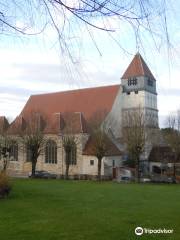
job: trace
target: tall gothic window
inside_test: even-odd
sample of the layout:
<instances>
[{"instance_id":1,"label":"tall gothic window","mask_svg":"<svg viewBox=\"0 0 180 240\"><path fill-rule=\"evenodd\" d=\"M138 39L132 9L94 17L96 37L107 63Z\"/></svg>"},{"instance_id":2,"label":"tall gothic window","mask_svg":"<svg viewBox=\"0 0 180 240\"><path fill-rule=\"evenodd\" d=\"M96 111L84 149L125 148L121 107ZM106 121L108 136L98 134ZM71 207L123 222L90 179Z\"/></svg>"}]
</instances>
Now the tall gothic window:
<instances>
[{"instance_id":1,"label":"tall gothic window","mask_svg":"<svg viewBox=\"0 0 180 240\"><path fill-rule=\"evenodd\" d=\"M32 151L29 145L27 145L26 148L26 161L28 162L32 162Z\"/></svg>"},{"instance_id":2,"label":"tall gothic window","mask_svg":"<svg viewBox=\"0 0 180 240\"><path fill-rule=\"evenodd\" d=\"M66 161L69 161L69 165L76 165L77 161L77 149L76 144L74 144L71 149L71 151L67 154L66 152Z\"/></svg>"},{"instance_id":3,"label":"tall gothic window","mask_svg":"<svg viewBox=\"0 0 180 240\"><path fill-rule=\"evenodd\" d=\"M10 151L9 156L11 161L18 161L18 145L16 141L13 141L10 147Z\"/></svg>"},{"instance_id":4,"label":"tall gothic window","mask_svg":"<svg viewBox=\"0 0 180 240\"><path fill-rule=\"evenodd\" d=\"M56 142L52 140L48 140L46 144L45 153L45 163L56 164L57 164L57 146Z\"/></svg>"}]
</instances>

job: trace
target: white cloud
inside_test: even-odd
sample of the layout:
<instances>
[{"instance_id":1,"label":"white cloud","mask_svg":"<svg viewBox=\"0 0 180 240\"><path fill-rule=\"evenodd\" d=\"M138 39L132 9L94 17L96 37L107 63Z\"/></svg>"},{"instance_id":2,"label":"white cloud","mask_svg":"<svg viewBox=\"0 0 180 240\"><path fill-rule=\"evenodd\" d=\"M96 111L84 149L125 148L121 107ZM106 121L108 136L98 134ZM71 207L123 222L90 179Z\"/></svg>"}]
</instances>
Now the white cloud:
<instances>
[{"instance_id":1,"label":"white cloud","mask_svg":"<svg viewBox=\"0 0 180 240\"><path fill-rule=\"evenodd\" d=\"M180 109L180 96L170 96L166 95L166 96L159 95L158 98L158 107L160 111L160 115L167 115L172 112L178 110L176 109Z\"/></svg>"},{"instance_id":2,"label":"white cloud","mask_svg":"<svg viewBox=\"0 0 180 240\"><path fill-rule=\"evenodd\" d=\"M74 65L65 59L62 61L56 53L48 51L44 53L40 51L34 52L27 51L24 55L22 52L5 50L1 50L0 69L1 74L0 79L0 115L9 115L14 117L20 113L28 98L31 94L35 94L47 92L61 91L76 88L91 87L96 86L116 84L120 84L120 78L126 69L133 56L126 57L112 53L112 55L108 54L102 57L98 57L94 58L90 55L89 59L83 61L78 64ZM180 90L179 71L176 67L173 69L170 80L167 76L167 69L163 68L157 69L157 73L160 72L159 76L157 75L159 115L164 116L180 107L180 98L179 94Z\"/></svg>"},{"instance_id":3,"label":"white cloud","mask_svg":"<svg viewBox=\"0 0 180 240\"><path fill-rule=\"evenodd\" d=\"M0 115L11 115L15 117L21 110L31 94L36 94L46 92L60 91L68 89L98 86L103 85L120 84L120 78L123 74L131 60L133 56L125 54L115 43L112 39L107 37L106 33L100 32L92 31L99 48L103 55L100 58L96 48L85 29L76 24L74 25L74 33L70 32L67 41L68 46L73 50L72 54L79 57L79 62L74 66L67 58L62 56L58 48L53 46L52 43L57 42L56 33L51 27L47 28L43 36L39 37L35 40L28 40L24 42L23 46L10 45L5 49L0 49L0 101ZM164 116L179 107L180 103L180 82L179 78L180 74L179 62L176 60L177 63L172 66L171 73L169 76L168 64L165 60L166 55L162 51L160 55L149 47L143 56L148 65L157 79L158 91L158 97L159 115ZM108 19L108 25L119 31L116 40L122 41L127 40L124 42L127 50L132 49L133 55L137 52L133 46L133 39L127 34L128 30L125 25L119 25L113 17ZM73 0L70 4L74 5L78 4L79 0ZM103 22L97 21L98 25ZM74 39L71 38L75 32ZM84 40L81 46L81 40ZM78 39L76 42L76 35Z\"/></svg>"},{"instance_id":4,"label":"white cloud","mask_svg":"<svg viewBox=\"0 0 180 240\"><path fill-rule=\"evenodd\" d=\"M28 97L24 97L11 94L4 94L0 93L0 116L2 115L6 115L8 117L13 118L21 112L22 108L23 107L25 102L27 101Z\"/></svg>"}]
</instances>

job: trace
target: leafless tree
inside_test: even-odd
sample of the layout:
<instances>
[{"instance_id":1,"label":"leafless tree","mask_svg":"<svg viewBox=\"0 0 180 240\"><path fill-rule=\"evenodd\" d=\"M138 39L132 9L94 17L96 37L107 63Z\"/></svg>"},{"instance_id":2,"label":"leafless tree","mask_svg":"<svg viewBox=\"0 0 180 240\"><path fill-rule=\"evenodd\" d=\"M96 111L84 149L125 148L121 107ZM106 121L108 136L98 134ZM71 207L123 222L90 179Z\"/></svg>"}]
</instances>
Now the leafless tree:
<instances>
[{"instance_id":1,"label":"leafless tree","mask_svg":"<svg viewBox=\"0 0 180 240\"><path fill-rule=\"evenodd\" d=\"M97 157L98 161L98 179L100 182L101 178L101 173L102 161L103 157L105 157L109 149L108 140L108 138L106 134L103 129L99 128L100 129L94 129L94 130L91 136L93 140L93 145L92 149L93 151L93 155Z\"/></svg>"},{"instance_id":2,"label":"leafless tree","mask_svg":"<svg viewBox=\"0 0 180 240\"><path fill-rule=\"evenodd\" d=\"M68 179L69 177L69 169L70 165L73 161L76 154L76 153L73 152L76 151L76 140L74 135L68 135L70 134L66 135L62 137L63 143L63 147L65 151L66 156L65 157L65 163L66 167L65 178Z\"/></svg>"},{"instance_id":3,"label":"leafless tree","mask_svg":"<svg viewBox=\"0 0 180 240\"><path fill-rule=\"evenodd\" d=\"M95 29L106 32L109 37L113 40L125 51L124 46L115 37L112 33L120 29L123 24L126 24L131 27L134 33L134 40L138 46L142 46L144 32L148 32L156 47L159 48L157 39L161 40L165 37L166 42L169 44L169 38L167 24L166 5L167 5L166 1L162 0L155 1L151 0L147 1L137 0L132 1L112 0L74 0L70 1L66 0L28 0L22 1L18 0L10 1L1 1L0 6L0 22L1 32L5 34L12 32L16 34L18 32L24 35L31 35L40 33L50 26L56 31L62 51L72 57L72 53L70 49L71 41L72 39L79 38L78 31L86 31L97 49L101 54L92 30ZM115 21L117 27L112 27L112 21ZM154 27L154 23L156 23L156 27ZM78 46L77 41L75 46Z\"/></svg>"},{"instance_id":4,"label":"leafless tree","mask_svg":"<svg viewBox=\"0 0 180 240\"><path fill-rule=\"evenodd\" d=\"M102 160L107 154L109 150L109 140L107 135L105 131L105 127L103 122L104 118L106 115L106 111L97 111L92 117L89 122L89 125L90 137L92 141L92 153L98 160L98 166L97 173L99 182L101 180L101 176Z\"/></svg>"},{"instance_id":5,"label":"leafless tree","mask_svg":"<svg viewBox=\"0 0 180 240\"><path fill-rule=\"evenodd\" d=\"M176 177L176 166L177 164L180 160L180 110L179 110L175 113L170 114L167 118L167 128L163 130L163 134L165 139L167 143L171 148L173 152L174 156L173 172L174 180Z\"/></svg>"},{"instance_id":6,"label":"leafless tree","mask_svg":"<svg viewBox=\"0 0 180 240\"><path fill-rule=\"evenodd\" d=\"M44 123L45 125L44 119L44 115L40 112L32 112L27 116L25 124L23 128L22 127L18 129L18 134L20 137L22 141L23 147L25 147L27 154L28 162L29 160L32 164L32 172L31 176L33 177L35 176L36 166L38 158L43 151L44 151L45 141L46 143L44 132L43 133L44 127Z\"/></svg>"},{"instance_id":7,"label":"leafless tree","mask_svg":"<svg viewBox=\"0 0 180 240\"><path fill-rule=\"evenodd\" d=\"M6 172L9 162L10 158L10 154L12 142L12 139L6 135L4 135L0 137L0 159L1 157L3 162L2 167L2 171L5 172Z\"/></svg>"},{"instance_id":8,"label":"leafless tree","mask_svg":"<svg viewBox=\"0 0 180 240\"><path fill-rule=\"evenodd\" d=\"M7 130L9 125L8 121L5 117L1 117L0 122L0 159L2 159L2 171L4 171L5 172L8 166L10 154L10 149L12 141L12 138L9 136L8 135Z\"/></svg>"},{"instance_id":9,"label":"leafless tree","mask_svg":"<svg viewBox=\"0 0 180 240\"><path fill-rule=\"evenodd\" d=\"M124 112L123 117L123 127L122 131L123 135L123 141L125 144L128 155L135 161L136 168L136 172L138 183L140 180L140 155L144 152L147 139L146 124L143 110L140 108L136 109L138 110L132 110Z\"/></svg>"},{"instance_id":10,"label":"leafless tree","mask_svg":"<svg viewBox=\"0 0 180 240\"><path fill-rule=\"evenodd\" d=\"M65 179L69 180L69 171L70 165L72 165L76 164L77 152L77 148L79 141L78 142L78 137L76 136L77 132L75 124L76 124L75 117L76 119L76 113L66 112L63 115L64 124L62 124L62 138L63 146L65 153L65 164L66 168L65 173Z\"/></svg>"},{"instance_id":11,"label":"leafless tree","mask_svg":"<svg viewBox=\"0 0 180 240\"><path fill-rule=\"evenodd\" d=\"M4 117L0 117L0 159L2 162L2 163L0 170L0 198L2 198L8 195L11 189L11 185L10 185L8 176L7 175L7 170L10 159L11 150L12 150L13 139L9 136L8 135L7 130L9 126L9 124L8 120Z\"/></svg>"}]
</instances>

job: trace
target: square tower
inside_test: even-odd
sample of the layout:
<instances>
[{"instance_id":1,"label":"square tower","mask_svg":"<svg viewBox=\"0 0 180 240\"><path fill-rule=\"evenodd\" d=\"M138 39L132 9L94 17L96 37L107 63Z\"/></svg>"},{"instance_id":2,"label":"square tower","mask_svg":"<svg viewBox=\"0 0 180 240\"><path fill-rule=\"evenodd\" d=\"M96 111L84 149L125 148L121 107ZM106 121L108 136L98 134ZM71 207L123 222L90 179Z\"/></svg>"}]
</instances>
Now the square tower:
<instances>
[{"instance_id":1,"label":"square tower","mask_svg":"<svg viewBox=\"0 0 180 240\"><path fill-rule=\"evenodd\" d=\"M147 125L150 125L150 127L158 127L158 118L157 99L156 84L156 80L155 78L149 69L147 65L140 54L138 52L134 57L121 79L122 93L123 97L122 106L122 114L124 114L128 111L133 111L137 109L141 109L144 113L145 120Z\"/></svg>"}]
</instances>

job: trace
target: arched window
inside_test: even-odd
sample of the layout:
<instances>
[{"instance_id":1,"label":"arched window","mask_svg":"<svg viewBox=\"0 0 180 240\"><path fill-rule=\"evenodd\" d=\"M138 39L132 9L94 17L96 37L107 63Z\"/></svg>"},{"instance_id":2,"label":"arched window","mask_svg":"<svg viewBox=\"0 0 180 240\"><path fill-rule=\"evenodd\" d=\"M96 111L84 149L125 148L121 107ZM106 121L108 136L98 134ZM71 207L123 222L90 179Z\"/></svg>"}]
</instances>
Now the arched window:
<instances>
[{"instance_id":1,"label":"arched window","mask_svg":"<svg viewBox=\"0 0 180 240\"><path fill-rule=\"evenodd\" d=\"M66 161L69 161L69 165L76 165L77 161L77 155L76 157L77 153L77 148L75 143L72 147L71 145L71 151L67 154L66 152Z\"/></svg>"},{"instance_id":2,"label":"arched window","mask_svg":"<svg viewBox=\"0 0 180 240\"><path fill-rule=\"evenodd\" d=\"M9 156L11 161L18 161L18 145L16 141L13 141L11 145L10 144L10 149Z\"/></svg>"},{"instance_id":3,"label":"arched window","mask_svg":"<svg viewBox=\"0 0 180 240\"><path fill-rule=\"evenodd\" d=\"M76 165L77 161L76 157L77 153L76 143L75 145L74 143L74 145L71 152L71 163L72 165Z\"/></svg>"},{"instance_id":4,"label":"arched window","mask_svg":"<svg viewBox=\"0 0 180 240\"><path fill-rule=\"evenodd\" d=\"M27 144L26 149L26 161L28 162L32 162L32 151L30 147L31 146Z\"/></svg>"},{"instance_id":5,"label":"arched window","mask_svg":"<svg viewBox=\"0 0 180 240\"><path fill-rule=\"evenodd\" d=\"M57 164L57 146L56 142L52 140L48 140L46 144L45 153L45 163Z\"/></svg>"}]
</instances>

